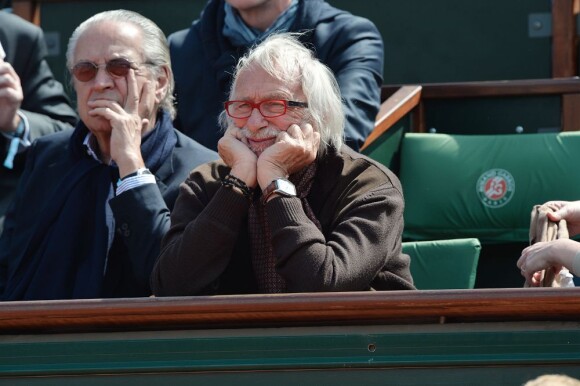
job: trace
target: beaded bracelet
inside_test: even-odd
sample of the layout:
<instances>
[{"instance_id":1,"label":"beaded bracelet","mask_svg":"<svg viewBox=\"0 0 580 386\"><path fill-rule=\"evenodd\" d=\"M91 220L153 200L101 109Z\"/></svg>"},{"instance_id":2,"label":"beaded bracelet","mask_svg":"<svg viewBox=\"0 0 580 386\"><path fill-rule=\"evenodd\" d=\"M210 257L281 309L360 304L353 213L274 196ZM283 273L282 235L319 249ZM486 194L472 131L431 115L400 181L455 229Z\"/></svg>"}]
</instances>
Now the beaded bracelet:
<instances>
[{"instance_id":1,"label":"beaded bracelet","mask_svg":"<svg viewBox=\"0 0 580 386\"><path fill-rule=\"evenodd\" d=\"M253 194L254 190L248 187L246 183L240 179L229 174L222 180L222 185L227 188L232 188L236 187L242 192L243 196L250 200L252 199Z\"/></svg>"}]
</instances>

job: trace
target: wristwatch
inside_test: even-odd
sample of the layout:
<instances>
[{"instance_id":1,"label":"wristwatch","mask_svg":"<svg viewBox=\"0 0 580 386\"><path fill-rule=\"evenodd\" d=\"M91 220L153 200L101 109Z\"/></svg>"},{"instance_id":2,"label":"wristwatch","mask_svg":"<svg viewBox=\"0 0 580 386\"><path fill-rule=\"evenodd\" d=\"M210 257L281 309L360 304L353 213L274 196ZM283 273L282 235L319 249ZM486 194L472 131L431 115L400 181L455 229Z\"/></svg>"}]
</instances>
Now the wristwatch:
<instances>
[{"instance_id":1,"label":"wristwatch","mask_svg":"<svg viewBox=\"0 0 580 386\"><path fill-rule=\"evenodd\" d=\"M286 179L280 178L274 180L263 190L262 195L262 202L264 205L272 194L279 194L288 197L292 197L296 196L296 189L293 183Z\"/></svg>"},{"instance_id":2,"label":"wristwatch","mask_svg":"<svg viewBox=\"0 0 580 386\"><path fill-rule=\"evenodd\" d=\"M128 178L137 176L146 175L152 175L152 174L148 168L143 167L138 169L134 172L127 175L122 178L119 179L119 181L122 181Z\"/></svg>"}]
</instances>

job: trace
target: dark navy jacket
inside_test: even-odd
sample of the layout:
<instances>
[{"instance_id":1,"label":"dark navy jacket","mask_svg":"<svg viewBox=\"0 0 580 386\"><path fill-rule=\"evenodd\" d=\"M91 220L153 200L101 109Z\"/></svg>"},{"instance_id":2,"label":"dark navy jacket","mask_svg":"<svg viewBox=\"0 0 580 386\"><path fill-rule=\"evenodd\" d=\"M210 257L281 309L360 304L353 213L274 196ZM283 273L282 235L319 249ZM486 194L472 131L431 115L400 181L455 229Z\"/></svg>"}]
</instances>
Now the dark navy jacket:
<instances>
[{"instance_id":1,"label":"dark navy jacket","mask_svg":"<svg viewBox=\"0 0 580 386\"><path fill-rule=\"evenodd\" d=\"M178 194L179 186L186 178L192 169L201 164L218 158L216 153L202 146L174 129L178 140L169 156L154 174L158 183L139 186L124 192L109 201L115 221L114 242L109 252L106 270L100 269L103 279L102 292L93 297L134 297L150 295L149 276L160 251L160 243L170 224L170 213ZM39 220L46 211L52 209L63 193L59 189L66 175L75 170L86 154L80 158L72 147L75 143L71 140L72 130L41 137L34 142L29 150L25 169L14 200L7 213L4 231L0 240L0 300L3 296L7 283L19 267L23 252L29 244ZM81 234L72 226L65 238L72 239L86 238L90 244L96 235ZM85 201L83 205L99 210L93 202ZM48 248L60 248L57 244Z\"/></svg>"},{"instance_id":2,"label":"dark navy jacket","mask_svg":"<svg viewBox=\"0 0 580 386\"><path fill-rule=\"evenodd\" d=\"M372 22L331 6L323 0L300 0L297 18L290 30L294 32L310 30L309 34L302 39L335 74L345 103L347 119L345 134L349 146L358 150L374 126L374 121L380 105L380 87L382 83L383 57L383 43L380 33ZM247 51L247 46L237 50L222 34L225 13L223 0L210 0L199 19L193 22L191 28L173 33L169 37L172 65L175 77L178 115L174 126L207 147L215 149L221 136L217 119L223 108L223 102L227 100L231 81L231 74L239 58Z\"/></svg>"}]
</instances>

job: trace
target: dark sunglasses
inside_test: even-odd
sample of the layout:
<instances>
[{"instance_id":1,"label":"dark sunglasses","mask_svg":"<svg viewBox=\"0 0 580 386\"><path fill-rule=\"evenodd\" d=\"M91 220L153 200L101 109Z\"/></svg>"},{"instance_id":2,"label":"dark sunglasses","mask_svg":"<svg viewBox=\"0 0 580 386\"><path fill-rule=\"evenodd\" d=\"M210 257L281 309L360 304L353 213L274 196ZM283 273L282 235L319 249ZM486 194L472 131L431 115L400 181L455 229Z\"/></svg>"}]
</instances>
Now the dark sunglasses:
<instances>
[{"instance_id":1,"label":"dark sunglasses","mask_svg":"<svg viewBox=\"0 0 580 386\"><path fill-rule=\"evenodd\" d=\"M126 77L131 69L137 70L137 68L133 62L123 58L118 58L110 60L104 64L98 65L96 63L88 61L82 61L74 65L71 70L76 79L82 82L87 82L95 78L98 72L99 68L104 66L108 74L114 77Z\"/></svg>"}]
</instances>

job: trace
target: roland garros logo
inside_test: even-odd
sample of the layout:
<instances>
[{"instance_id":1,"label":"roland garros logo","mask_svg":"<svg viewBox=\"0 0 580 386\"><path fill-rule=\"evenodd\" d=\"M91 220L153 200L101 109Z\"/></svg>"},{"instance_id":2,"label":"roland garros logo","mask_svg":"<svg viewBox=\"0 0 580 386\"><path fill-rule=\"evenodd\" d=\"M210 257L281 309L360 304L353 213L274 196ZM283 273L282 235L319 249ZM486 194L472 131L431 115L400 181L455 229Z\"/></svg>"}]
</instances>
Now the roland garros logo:
<instances>
[{"instance_id":1,"label":"roland garros logo","mask_svg":"<svg viewBox=\"0 0 580 386\"><path fill-rule=\"evenodd\" d=\"M512 175L507 171L503 169L492 169L485 172L479 177L476 188L479 199L486 206L492 208L498 208L503 206L511 200L515 191L515 181Z\"/></svg>"}]
</instances>

